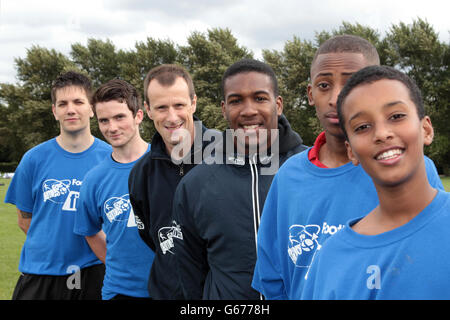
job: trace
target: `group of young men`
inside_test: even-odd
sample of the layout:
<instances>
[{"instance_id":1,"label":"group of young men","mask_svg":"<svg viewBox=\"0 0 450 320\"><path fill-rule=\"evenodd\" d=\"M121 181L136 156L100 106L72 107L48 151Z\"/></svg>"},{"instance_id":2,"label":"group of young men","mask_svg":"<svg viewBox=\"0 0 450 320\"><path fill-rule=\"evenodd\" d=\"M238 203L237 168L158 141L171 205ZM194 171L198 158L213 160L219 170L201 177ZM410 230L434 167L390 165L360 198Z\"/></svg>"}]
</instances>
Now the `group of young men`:
<instances>
[{"instance_id":1,"label":"group of young men","mask_svg":"<svg viewBox=\"0 0 450 320\"><path fill-rule=\"evenodd\" d=\"M144 117L138 92L127 82L115 79L100 86L92 96L89 78L74 72L68 72L57 79L52 90L52 111L60 126L60 135L28 151L20 162L4 201L16 205L21 229L27 234L19 265L21 274L12 299L284 299L401 298L407 284L402 272L416 279L421 273L409 265L423 265L426 258L414 251L414 245L426 238L423 248L434 239L430 228L444 225L450 205L449 195L445 193L433 162L423 154L423 145L432 142L432 122L424 115L420 92L408 78L391 68L382 67L376 50L368 41L356 36L334 36L319 47L311 65L308 98L324 130L309 149L283 116L283 99L279 94L276 76L268 65L252 59L239 60L225 71L221 85L223 96L221 108L230 128L223 132L207 129L195 115L197 99L192 79L186 70L176 65L162 65L150 70L144 81L144 108L157 130L150 144L141 139L138 128ZM437 276L406 297L436 297L449 281ZM94 114L107 144L92 136L88 122ZM390 292L389 284L396 281L394 272L402 273L402 287ZM397 265L391 265L384 251L395 257ZM444 257L437 268L450 267L450 263ZM351 252L358 250L360 259L351 259ZM361 260L368 261L361 272L358 268ZM340 237L329 237L341 229Z\"/></svg>"}]
</instances>

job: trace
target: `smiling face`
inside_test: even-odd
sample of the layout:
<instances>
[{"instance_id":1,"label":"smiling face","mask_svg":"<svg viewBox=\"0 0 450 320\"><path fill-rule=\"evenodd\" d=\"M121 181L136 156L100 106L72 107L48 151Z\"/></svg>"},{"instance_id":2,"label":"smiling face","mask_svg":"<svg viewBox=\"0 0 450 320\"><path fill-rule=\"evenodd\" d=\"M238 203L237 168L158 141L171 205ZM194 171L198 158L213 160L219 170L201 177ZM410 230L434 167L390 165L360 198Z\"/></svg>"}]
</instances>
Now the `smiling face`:
<instances>
[{"instance_id":1,"label":"smiling face","mask_svg":"<svg viewBox=\"0 0 450 320\"><path fill-rule=\"evenodd\" d=\"M151 80L148 87L148 95L150 106L145 104L148 115L154 122L155 128L162 137L169 155L174 147L183 141L192 145L194 137L194 128L193 115L196 109L196 96L191 100L187 83L182 77L177 77L173 85L167 86L163 86L155 79ZM189 132L191 141L184 141L185 137L181 134L181 128Z\"/></svg>"},{"instance_id":2,"label":"smiling face","mask_svg":"<svg viewBox=\"0 0 450 320\"><path fill-rule=\"evenodd\" d=\"M113 148L121 148L126 146L135 141L138 136L139 138L139 125L142 121L143 117L143 111L139 109L134 117L132 112L127 106L126 102L120 102L115 100L104 102L100 102L96 104L96 113L99 125L99 128L106 140L110 143Z\"/></svg>"},{"instance_id":3,"label":"smiling face","mask_svg":"<svg viewBox=\"0 0 450 320\"><path fill-rule=\"evenodd\" d=\"M363 84L354 88L348 95L342 105L342 113L348 138L346 144L349 157L355 165L360 163L364 169L372 178L376 185L394 186L402 183L417 175L421 169L424 174L423 146L431 144L433 137L433 130L430 119L426 116L420 120L415 104L411 99L408 90L404 84L399 81L383 79L367 84Z\"/></svg>"},{"instance_id":4,"label":"smiling face","mask_svg":"<svg viewBox=\"0 0 450 320\"><path fill-rule=\"evenodd\" d=\"M278 116L282 114L283 106L282 97L274 97L273 85L269 76L265 74L257 72L246 72L234 75L227 78L224 85L224 91L225 101L222 101L222 112L229 124L230 129L237 130L242 130L245 136L238 135L238 144L242 146L248 151L250 144L256 144L260 146L264 142L260 141L261 136L267 139L267 146L270 146L271 136L271 129L278 129ZM266 131L267 135L261 133L263 129Z\"/></svg>"},{"instance_id":5,"label":"smiling face","mask_svg":"<svg viewBox=\"0 0 450 320\"><path fill-rule=\"evenodd\" d=\"M55 95L55 102L52 106L52 111L56 120L60 122L60 129L61 133L72 134L77 134L85 130L90 130L90 118L94 115L88 98L84 89L77 86L68 86L56 90Z\"/></svg>"},{"instance_id":6,"label":"smiling face","mask_svg":"<svg viewBox=\"0 0 450 320\"><path fill-rule=\"evenodd\" d=\"M311 68L311 84L308 85L307 91L309 104L316 107L316 114L326 134L330 134L344 140L344 136L339 126L339 121L337 115L336 104L338 95L351 75L364 67L370 65L362 53L340 52L336 53L319 54Z\"/></svg>"}]
</instances>

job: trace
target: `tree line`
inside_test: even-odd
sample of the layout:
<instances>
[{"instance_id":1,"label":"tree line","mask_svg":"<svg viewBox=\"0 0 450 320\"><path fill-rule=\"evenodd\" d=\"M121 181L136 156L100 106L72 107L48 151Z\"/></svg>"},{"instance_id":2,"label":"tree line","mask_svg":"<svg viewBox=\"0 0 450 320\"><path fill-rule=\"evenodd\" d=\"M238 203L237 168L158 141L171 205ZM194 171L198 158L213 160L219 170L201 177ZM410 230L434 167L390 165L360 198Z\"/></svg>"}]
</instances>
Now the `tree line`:
<instances>
[{"instance_id":1,"label":"tree line","mask_svg":"<svg viewBox=\"0 0 450 320\"><path fill-rule=\"evenodd\" d=\"M204 32L191 32L185 45L178 45L169 40L159 40L148 37L146 41L136 42L134 48L128 50L118 49L110 40L88 39L86 44L74 43L68 56L54 50L33 45L28 49L25 57L14 58L18 81L14 84L0 82L0 171L12 171L26 151L36 145L59 134L58 125L50 111L51 102L50 93L53 80L62 72L73 70L87 74L92 80L95 88L113 78L120 78L131 83L143 94L143 78L152 67L165 63L175 63L183 65L192 75L198 99L196 114L207 127L222 130L228 126L222 116L220 105L222 99L220 85L223 73L232 63L243 58L253 58L255 53L239 43L230 29L214 28ZM382 64L392 66L405 72L415 80L422 92L427 113L431 118L435 131L434 143L425 149L428 156L434 160L440 172L450 176L450 77L449 72L450 44L440 41L437 33L427 21L418 18L410 24L393 24L383 36L376 30L368 26L343 22L341 26L331 31L316 32L314 40L304 40L295 35L286 41L282 50L262 50L262 60L272 66L279 80L279 89L284 101L284 112L294 130L300 134L307 145L312 145L316 136L321 130L314 108L309 106L306 91L311 61L318 46L331 36L342 34L358 35L370 41L378 50ZM149 142L155 131L152 122L146 117L142 127L142 136ZM103 138L94 119L92 125L93 135Z\"/></svg>"}]
</instances>

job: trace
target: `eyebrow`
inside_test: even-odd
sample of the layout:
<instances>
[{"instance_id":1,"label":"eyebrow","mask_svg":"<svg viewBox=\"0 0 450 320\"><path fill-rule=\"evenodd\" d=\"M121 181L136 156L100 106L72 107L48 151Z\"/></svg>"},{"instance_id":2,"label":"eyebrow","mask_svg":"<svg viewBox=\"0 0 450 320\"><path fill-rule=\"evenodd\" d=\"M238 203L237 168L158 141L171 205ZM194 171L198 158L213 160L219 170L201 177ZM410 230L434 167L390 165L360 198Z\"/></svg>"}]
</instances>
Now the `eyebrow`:
<instances>
[{"instance_id":1,"label":"eyebrow","mask_svg":"<svg viewBox=\"0 0 450 320\"><path fill-rule=\"evenodd\" d=\"M270 92L265 90L257 90L259 91L252 92L252 96L253 95L263 94L270 95ZM227 95L226 98L227 99L234 97L240 97L243 95L239 93L231 93Z\"/></svg>"},{"instance_id":2,"label":"eyebrow","mask_svg":"<svg viewBox=\"0 0 450 320\"><path fill-rule=\"evenodd\" d=\"M387 108L400 104L406 104L403 101L399 100L396 101L388 102L381 107L386 108ZM364 111L359 111L361 112L358 112L349 119L348 122L350 122L354 119L365 113Z\"/></svg>"},{"instance_id":3,"label":"eyebrow","mask_svg":"<svg viewBox=\"0 0 450 320\"><path fill-rule=\"evenodd\" d=\"M315 77L315 78L323 76L331 76L334 74L330 72L320 72L322 73L318 73ZM352 72L343 72L339 74L346 76L350 76L353 75L356 71Z\"/></svg>"}]
</instances>

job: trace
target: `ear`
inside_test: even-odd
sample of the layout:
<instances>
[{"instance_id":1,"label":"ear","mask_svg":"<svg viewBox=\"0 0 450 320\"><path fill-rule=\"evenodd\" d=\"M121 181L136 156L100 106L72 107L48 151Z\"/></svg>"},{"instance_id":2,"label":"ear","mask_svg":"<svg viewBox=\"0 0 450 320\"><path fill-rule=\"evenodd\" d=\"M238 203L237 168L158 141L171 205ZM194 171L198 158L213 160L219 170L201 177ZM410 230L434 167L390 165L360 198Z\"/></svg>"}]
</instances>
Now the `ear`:
<instances>
[{"instance_id":1,"label":"ear","mask_svg":"<svg viewBox=\"0 0 450 320\"><path fill-rule=\"evenodd\" d=\"M223 101L221 101L222 114L225 120L227 120L225 108L225 102Z\"/></svg>"},{"instance_id":2,"label":"ear","mask_svg":"<svg viewBox=\"0 0 450 320\"><path fill-rule=\"evenodd\" d=\"M194 93L194 96L192 100L191 106L193 107L192 113L195 113L196 109L197 97Z\"/></svg>"},{"instance_id":3,"label":"ear","mask_svg":"<svg viewBox=\"0 0 450 320\"><path fill-rule=\"evenodd\" d=\"M140 125L143 120L144 114L143 110L141 109L139 109L136 114L135 119L136 124L139 125Z\"/></svg>"},{"instance_id":4,"label":"ear","mask_svg":"<svg viewBox=\"0 0 450 320\"><path fill-rule=\"evenodd\" d=\"M347 141L345 141L345 145L347 149L347 155L348 157L355 166L359 165L359 161L356 156L353 152L350 143Z\"/></svg>"},{"instance_id":5,"label":"ear","mask_svg":"<svg viewBox=\"0 0 450 320\"><path fill-rule=\"evenodd\" d=\"M283 100L281 96L278 96L276 99L277 115L280 116L282 114L283 110Z\"/></svg>"},{"instance_id":6,"label":"ear","mask_svg":"<svg viewBox=\"0 0 450 320\"><path fill-rule=\"evenodd\" d=\"M90 107L90 118L93 118L94 116L93 106L90 104L89 103Z\"/></svg>"},{"instance_id":7,"label":"ear","mask_svg":"<svg viewBox=\"0 0 450 320\"><path fill-rule=\"evenodd\" d=\"M56 114L56 108L54 104L52 104L52 112L56 121L58 121L58 118Z\"/></svg>"},{"instance_id":8,"label":"ear","mask_svg":"<svg viewBox=\"0 0 450 320\"><path fill-rule=\"evenodd\" d=\"M147 103L148 102L144 102L144 106L147 114L150 119L153 120L153 119L150 107Z\"/></svg>"},{"instance_id":9,"label":"ear","mask_svg":"<svg viewBox=\"0 0 450 320\"><path fill-rule=\"evenodd\" d=\"M432 143L434 136L434 130L430 119L429 116L425 116L421 121L422 121L422 125L423 137L424 145L428 146L429 145Z\"/></svg>"},{"instance_id":10,"label":"ear","mask_svg":"<svg viewBox=\"0 0 450 320\"><path fill-rule=\"evenodd\" d=\"M308 84L307 89L308 102L310 106L314 106L315 104L312 93L312 85L310 84Z\"/></svg>"}]
</instances>

